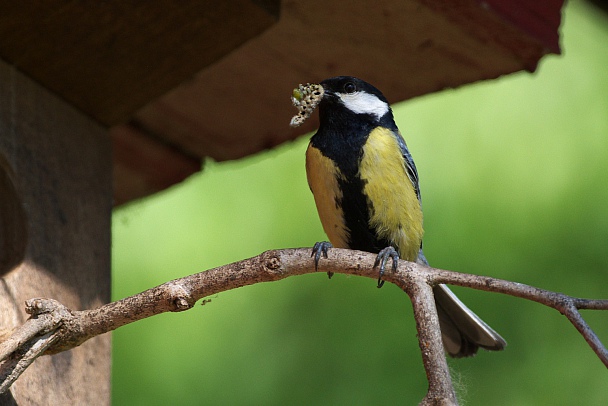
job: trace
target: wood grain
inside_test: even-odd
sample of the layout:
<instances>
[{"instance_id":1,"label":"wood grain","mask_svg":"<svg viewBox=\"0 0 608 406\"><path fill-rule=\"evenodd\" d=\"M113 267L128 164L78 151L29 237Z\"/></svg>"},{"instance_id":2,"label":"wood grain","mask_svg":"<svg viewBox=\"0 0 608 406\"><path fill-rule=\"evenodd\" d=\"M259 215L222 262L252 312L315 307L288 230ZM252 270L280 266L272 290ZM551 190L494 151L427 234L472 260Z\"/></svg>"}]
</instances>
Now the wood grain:
<instances>
[{"instance_id":1,"label":"wood grain","mask_svg":"<svg viewBox=\"0 0 608 406\"><path fill-rule=\"evenodd\" d=\"M111 159L109 138L105 129L5 63L0 61L0 180L2 206L11 210L0 212L1 240L17 241L22 248L9 252L3 260L2 279L0 285L0 331L4 335L25 320L24 303L28 298L45 296L68 302L77 309L94 308L110 300ZM33 365L0 401L5 404L35 405L110 404L110 336L98 337L68 352L38 359ZM22 218L15 221L15 213Z\"/></svg>"},{"instance_id":2,"label":"wood grain","mask_svg":"<svg viewBox=\"0 0 608 406\"><path fill-rule=\"evenodd\" d=\"M4 2L0 8L0 57L17 67L28 75L103 124L110 125L126 121L136 110L151 100L160 96L233 50L274 23L278 17L269 12L275 2L268 0L261 2L246 0L208 0L157 1L153 2L112 0L87 2L38 0L25 2Z\"/></svg>"}]
</instances>

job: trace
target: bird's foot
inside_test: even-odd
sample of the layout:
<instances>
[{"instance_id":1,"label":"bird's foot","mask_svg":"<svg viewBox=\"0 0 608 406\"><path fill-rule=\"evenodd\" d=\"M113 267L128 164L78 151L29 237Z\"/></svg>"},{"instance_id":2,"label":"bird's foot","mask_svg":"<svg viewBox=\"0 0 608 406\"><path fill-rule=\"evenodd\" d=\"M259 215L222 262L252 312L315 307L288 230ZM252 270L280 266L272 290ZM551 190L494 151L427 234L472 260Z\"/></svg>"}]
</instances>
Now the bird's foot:
<instances>
[{"instance_id":1,"label":"bird's foot","mask_svg":"<svg viewBox=\"0 0 608 406\"><path fill-rule=\"evenodd\" d=\"M328 258L328 250L333 247L331 243L323 241L325 242L316 242L313 247L311 257L314 256L315 270L316 272L318 269L318 264L321 257ZM330 279L333 275L333 272L328 271L327 274Z\"/></svg>"},{"instance_id":2,"label":"bird's foot","mask_svg":"<svg viewBox=\"0 0 608 406\"><path fill-rule=\"evenodd\" d=\"M399 254L392 246L388 246L380 251L377 256L374 265L375 269L379 264L379 275L377 288L381 288L383 286L384 282L382 278L385 272L386 263L390 257L392 260L392 269L394 273L397 270L399 258Z\"/></svg>"}]
</instances>

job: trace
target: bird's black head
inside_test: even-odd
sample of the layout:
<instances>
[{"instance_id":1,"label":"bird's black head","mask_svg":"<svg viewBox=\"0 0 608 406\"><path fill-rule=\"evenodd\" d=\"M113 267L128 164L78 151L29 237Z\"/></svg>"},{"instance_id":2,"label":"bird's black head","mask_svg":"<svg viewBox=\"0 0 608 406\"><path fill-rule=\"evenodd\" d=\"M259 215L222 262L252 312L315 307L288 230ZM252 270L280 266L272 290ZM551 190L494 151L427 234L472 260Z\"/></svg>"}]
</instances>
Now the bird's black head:
<instances>
[{"instance_id":1,"label":"bird's black head","mask_svg":"<svg viewBox=\"0 0 608 406\"><path fill-rule=\"evenodd\" d=\"M319 84L323 87L324 93L323 98L319 104L319 108L321 125L326 124L330 122L334 123L342 121L361 120L377 125L388 121L392 123L393 119L391 110L388 101L380 91L370 84L360 79L349 76L340 76L324 80Z\"/></svg>"}]
</instances>

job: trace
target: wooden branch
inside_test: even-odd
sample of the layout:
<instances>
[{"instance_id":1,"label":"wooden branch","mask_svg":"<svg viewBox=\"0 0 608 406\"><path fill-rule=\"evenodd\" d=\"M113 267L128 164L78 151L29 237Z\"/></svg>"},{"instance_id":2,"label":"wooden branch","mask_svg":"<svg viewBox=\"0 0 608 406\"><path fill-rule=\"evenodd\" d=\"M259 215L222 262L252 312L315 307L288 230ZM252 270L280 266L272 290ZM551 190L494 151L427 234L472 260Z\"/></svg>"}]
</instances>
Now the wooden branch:
<instances>
[{"instance_id":1,"label":"wooden branch","mask_svg":"<svg viewBox=\"0 0 608 406\"><path fill-rule=\"evenodd\" d=\"M405 290L412 302L417 329L419 344L429 385L427 394L420 405L457 405L456 398L444 350L438 316L433 293L432 286L425 281L423 277L414 275L415 271L411 274L412 282L406 285Z\"/></svg>"},{"instance_id":2,"label":"wooden branch","mask_svg":"<svg viewBox=\"0 0 608 406\"><path fill-rule=\"evenodd\" d=\"M258 256L171 281L127 298L90 310L74 311L53 300L40 298L27 301L26 308L31 317L0 345L0 393L6 391L10 386L36 357L68 350L95 336L111 331L119 327L160 313L183 311L192 308L199 299L232 289L261 282L275 281L291 276L315 272L315 265L309 248L266 251ZM556 309L566 316L582 335L604 364L608 367L608 352L580 314L579 309L608 310L608 300L582 299L513 282L487 277L431 268L400 260L398 271L386 273L384 279L397 285L407 293L412 302L417 326L420 349L429 384L429 390L421 405L453 405L457 403L443 348L438 318L432 291L434 285L442 283L501 293L534 301ZM329 251L329 258L321 260L318 271L350 274L377 279L377 271L373 266L376 254L335 248Z\"/></svg>"}]
</instances>

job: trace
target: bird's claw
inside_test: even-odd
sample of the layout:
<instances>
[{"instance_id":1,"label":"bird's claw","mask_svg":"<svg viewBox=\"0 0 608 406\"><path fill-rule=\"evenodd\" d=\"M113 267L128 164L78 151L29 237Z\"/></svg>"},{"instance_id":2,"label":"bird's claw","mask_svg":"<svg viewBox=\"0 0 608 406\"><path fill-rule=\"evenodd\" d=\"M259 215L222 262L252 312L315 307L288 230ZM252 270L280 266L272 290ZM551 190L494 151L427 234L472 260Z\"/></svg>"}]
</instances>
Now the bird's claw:
<instances>
[{"instance_id":1,"label":"bird's claw","mask_svg":"<svg viewBox=\"0 0 608 406\"><path fill-rule=\"evenodd\" d=\"M333 247L330 242L316 242L313 247L311 257L314 256L315 271L318 271L318 264L321 257L328 258L328 250ZM327 273L329 278L333 277L333 272L328 271Z\"/></svg>"},{"instance_id":2,"label":"bird's claw","mask_svg":"<svg viewBox=\"0 0 608 406\"><path fill-rule=\"evenodd\" d=\"M392 269L394 273L397 270L399 258L398 252L391 246L390 246L381 250L378 254L374 263L374 268L379 267L378 288L381 288L384 284L384 280L382 280L385 270L386 264L389 258L393 259L392 260Z\"/></svg>"}]
</instances>

